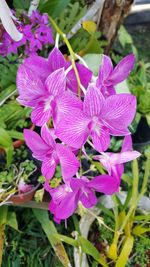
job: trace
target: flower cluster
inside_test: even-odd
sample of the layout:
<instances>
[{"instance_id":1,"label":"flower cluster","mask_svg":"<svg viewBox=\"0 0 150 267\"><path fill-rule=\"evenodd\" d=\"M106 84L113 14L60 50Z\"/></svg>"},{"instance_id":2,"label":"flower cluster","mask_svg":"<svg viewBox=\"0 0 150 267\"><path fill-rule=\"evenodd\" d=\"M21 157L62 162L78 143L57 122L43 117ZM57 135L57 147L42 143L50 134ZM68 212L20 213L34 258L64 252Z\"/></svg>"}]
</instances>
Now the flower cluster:
<instances>
[{"instance_id":1,"label":"flower cluster","mask_svg":"<svg viewBox=\"0 0 150 267\"><path fill-rule=\"evenodd\" d=\"M117 192L120 184L121 176L124 170L123 164L138 157L140 153L132 150L132 144L130 134L128 127L131 123L135 115L136 107L136 98L130 94L117 94L114 86L127 78L134 65L134 55L127 55L114 69L110 57L103 55L99 71L98 77L94 77L92 71L88 68L80 63L76 63L76 67L78 72L83 92L81 99L77 96L78 85L75 72L70 63L66 61L59 49L55 47L51 52L48 59L33 55L26 59L19 68L17 76L17 86L19 93L18 101L23 105L32 108L31 119L34 124L41 127L41 134L39 135L35 132L27 129L23 130L26 143L33 153L33 156L42 162L41 170L45 180L44 188L48 191L51 196L49 208L54 216L55 221L59 222L63 219L66 219L73 214L80 202L86 209L94 206L97 202L96 192L100 192L108 195ZM106 174L95 176L97 177L85 177L81 167L81 161L82 155L89 160L86 150L86 144L90 145L97 151L97 155L92 155L92 161L99 160L106 170ZM124 136L121 153L115 153L105 152L109 148L111 136ZM52 189L50 181L54 176L57 164L61 167L62 179L61 185Z\"/></svg>"},{"instance_id":2,"label":"flower cluster","mask_svg":"<svg viewBox=\"0 0 150 267\"><path fill-rule=\"evenodd\" d=\"M36 53L38 50L42 50L43 46L49 44L53 44L54 42L52 34L52 30L48 23L48 15L46 14L40 14L39 11L33 11L31 16L29 17L28 17L24 14L22 14L22 18L21 21L23 22L16 22L16 25L19 32L23 34L23 38L19 41L14 41L10 35L5 31L3 33L0 48L0 53L2 56L6 56L12 53L17 54L18 52L18 48L22 46L26 47L25 48L25 54L28 54L27 55Z\"/></svg>"}]
</instances>

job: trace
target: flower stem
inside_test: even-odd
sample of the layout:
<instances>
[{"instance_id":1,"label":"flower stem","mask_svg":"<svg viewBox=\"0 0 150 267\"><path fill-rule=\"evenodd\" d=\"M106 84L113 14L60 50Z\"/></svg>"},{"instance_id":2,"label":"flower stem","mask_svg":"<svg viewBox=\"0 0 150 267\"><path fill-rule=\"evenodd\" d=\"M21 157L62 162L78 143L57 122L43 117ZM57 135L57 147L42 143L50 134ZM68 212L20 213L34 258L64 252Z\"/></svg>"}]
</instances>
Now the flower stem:
<instances>
[{"instance_id":1,"label":"flower stem","mask_svg":"<svg viewBox=\"0 0 150 267\"><path fill-rule=\"evenodd\" d=\"M75 54L66 36L60 29L57 25L55 21L49 16L49 19L52 24L57 32L63 39L68 48L70 54L71 60L72 65L75 73L78 85L78 95L80 99L81 97L81 92L80 83L81 85L80 79L77 68L75 62Z\"/></svg>"}]
</instances>

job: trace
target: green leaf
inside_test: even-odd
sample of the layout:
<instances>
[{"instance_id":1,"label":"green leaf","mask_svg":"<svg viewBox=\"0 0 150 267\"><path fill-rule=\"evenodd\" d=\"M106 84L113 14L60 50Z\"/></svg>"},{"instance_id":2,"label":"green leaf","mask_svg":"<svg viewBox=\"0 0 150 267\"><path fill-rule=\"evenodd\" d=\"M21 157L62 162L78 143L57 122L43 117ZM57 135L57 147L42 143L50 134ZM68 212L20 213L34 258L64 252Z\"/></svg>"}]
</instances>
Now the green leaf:
<instances>
[{"instance_id":1,"label":"green leaf","mask_svg":"<svg viewBox=\"0 0 150 267\"><path fill-rule=\"evenodd\" d=\"M134 227L133 232L133 234L137 236L141 236L143 234L147 232L150 232L150 228L142 227L142 225L136 225L138 226Z\"/></svg>"},{"instance_id":2,"label":"green leaf","mask_svg":"<svg viewBox=\"0 0 150 267\"><path fill-rule=\"evenodd\" d=\"M149 126L150 128L150 113L145 115L147 122L147 123Z\"/></svg>"},{"instance_id":3,"label":"green leaf","mask_svg":"<svg viewBox=\"0 0 150 267\"><path fill-rule=\"evenodd\" d=\"M74 247L78 247L78 241L72 238L68 237L64 235L58 234L56 234L55 237L56 237L63 242L64 242Z\"/></svg>"},{"instance_id":4,"label":"green leaf","mask_svg":"<svg viewBox=\"0 0 150 267\"><path fill-rule=\"evenodd\" d=\"M128 80L124 80L124 81L120 83L115 86L116 91L118 94L123 93L130 93L129 87L127 81Z\"/></svg>"},{"instance_id":5,"label":"green leaf","mask_svg":"<svg viewBox=\"0 0 150 267\"><path fill-rule=\"evenodd\" d=\"M93 245L90 241L81 236L79 236L78 239L79 244L81 247L83 252L87 254L88 255L92 256L95 260L103 266L107 267L108 266L105 260L105 259Z\"/></svg>"},{"instance_id":6,"label":"green leaf","mask_svg":"<svg viewBox=\"0 0 150 267\"><path fill-rule=\"evenodd\" d=\"M53 222L49 220L48 213L48 212L43 210L37 209L33 209L33 212L35 216L40 223L50 243L59 259L63 265L65 267L70 265L70 263L67 254L63 245L59 238L55 235L57 235L57 231Z\"/></svg>"},{"instance_id":7,"label":"green leaf","mask_svg":"<svg viewBox=\"0 0 150 267\"><path fill-rule=\"evenodd\" d=\"M13 0L13 4L16 10L17 9L24 9L28 10L30 5L31 0Z\"/></svg>"},{"instance_id":8,"label":"green leaf","mask_svg":"<svg viewBox=\"0 0 150 267\"><path fill-rule=\"evenodd\" d=\"M93 35L96 31L97 26L95 22L93 21L83 21L82 25L84 30L86 30L89 34Z\"/></svg>"},{"instance_id":9,"label":"green leaf","mask_svg":"<svg viewBox=\"0 0 150 267\"><path fill-rule=\"evenodd\" d=\"M11 227L15 229L16 230L18 230L18 224L16 216L16 213L14 212L8 212L7 216L7 220L6 224Z\"/></svg>"},{"instance_id":10,"label":"green leaf","mask_svg":"<svg viewBox=\"0 0 150 267\"><path fill-rule=\"evenodd\" d=\"M16 90L16 85L14 84L13 84L8 87L4 89L6 90L2 90L2 92L0 94L0 107L11 95L12 97L13 92L14 94Z\"/></svg>"},{"instance_id":11,"label":"green leaf","mask_svg":"<svg viewBox=\"0 0 150 267\"><path fill-rule=\"evenodd\" d=\"M10 137L16 139L20 140L24 140L24 138L23 133L13 130L9 131L7 131Z\"/></svg>"},{"instance_id":12,"label":"green leaf","mask_svg":"<svg viewBox=\"0 0 150 267\"><path fill-rule=\"evenodd\" d=\"M6 152L6 156L7 166L9 166L11 164L13 156L13 148L14 150L13 146L8 147L10 148L4 148L5 152Z\"/></svg>"},{"instance_id":13,"label":"green leaf","mask_svg":"<svg viewBox=\"0 0 150 267\"><path fill-rule=\"evenodd\" d=\"M97 76L98 74L99 68L101 61L102 55L100 54L96 54L92 53L94 54L88 54L83 57L83 58L87 64L89 68L93 71L94 75Z\"/></svg>"},{"instance_id":14,"label":"green leaf","mask_svg":"<svg viewBox=\"0 0 150 267\"><path fill-rule=\"evenodd\" d=\"M54 18L60 15L61 12L66 8L70 1L71 0L62 0L64 1L56 0L51 0L49 1L49 0L44 3L41 3L39 7L39 8L42 13L46 12L47 13Z\"/></svg>"},{"instance_id":15,"label":"green leaf","mask_svg":"<svg viewBox=\"0 0 150 267\"><path fill-rule=\"evenodd\" d=\"M1 206L0 209L0 226L6 224L7 220L7 216L8 208L7 206Z\"/></svg>"},{"instance_id":16,"label":"green leaf","mask_svg":"<svg viewBox=\"0 0 150 267\"><path fill-rule=\"evenodd\" d=\"M8 147L12 146L12 139L11 138L5 129L1 128L0 129L0 147L5 148L10 148Z\"/></svg>"},{"instance_id":17,"label":"green leaf","mask_svg":"<svg viewBox=\"0 0 150 267\"><path fill-rule=\"evenodd\" d=\"M133 247L134 242L134 238L131 236L126 239L121 252L116 263L115 267L125 267L127 263L128 259Z\"/></svg>"}]
</instances>

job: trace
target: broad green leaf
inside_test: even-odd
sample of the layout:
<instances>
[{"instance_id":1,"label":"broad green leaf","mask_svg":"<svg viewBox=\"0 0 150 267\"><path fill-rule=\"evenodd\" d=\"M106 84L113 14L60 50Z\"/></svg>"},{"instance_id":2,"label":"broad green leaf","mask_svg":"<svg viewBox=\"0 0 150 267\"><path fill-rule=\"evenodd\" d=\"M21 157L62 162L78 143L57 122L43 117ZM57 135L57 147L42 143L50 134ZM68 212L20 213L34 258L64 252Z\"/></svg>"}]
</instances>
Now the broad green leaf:
<instances>
[{"instance_id":1,"label":"broad green leaf","mask_svg":"<svg viewBox=\"0 0 150 267\"><path fill-rule=\"evenodd\" d=\"M50 243L59 259L63 265L65 267L70 265L70 263L66 252L64 247L62 243L58 237L56 237L57 233L57 231L53 222L49 220L48 212L43 210L37 209L33 209L33 212L35 216L40 223Z\"/></svg>"},{"instance_id":2,"label":"broad green leaf","mask_svg":"<svg viewBox=\"0 0 150 267\"><path fill-rule=\"evenodd\" d=\"M83 21L82 25L84 30L85 30L90 34L92 35L93 34L96 32L96 27L97 29L96 23L93 21Z\"/></svg>"},{"instance_id":3,"label":"broad green leaf","mask_svg":"<svg viewBox=\"0 0 150 267\"><path fill-rule=\"evenodd\" d=\"M65 243L70 245L74 247L78 247L78 241L72 238L68 237L64 235L58 234L56 234L55 237L56 237L63 242L65 242Z\"/></svg>"},{"instance_id":4,"label":"broad green leaf","mask_svg":"<svg viewBox=\"0 0 150 267\"><path fill-rule=\"evenodd\" d=\"M8 147L12 146L12 140L8 133L5 129L1 128L0 129L0 147L5 148L10 148Z\"/></svg>"},{"instance_id":5,"label":"broad green leaf","mask_svg":"<svg viewBox=\"0 0 150 267\"><path fill-rule=\"evenodd\" d=\"M9 131L7 131L10 137L16 139L20 140L24 140L24 138L23 133L13 130Z\"/></svg>"},{"instance_id":6,"label":"broad green leaf","mask_svg":"<svg viewBox=\"0 0 150 267\"><path fill-rule=\"evenodd\" d=\"M14 212L8 212L7 215L7 220L6 224L11 227L15 229L16 230L18 230L18 224L16 216L16 213Z\"/></svg>"},{"instance_id":7,"label":"broad green leaf","mask_svg":"<svg viewBox=\"0 0 150 267\"><path fill-rule=\"evenodd\" d=\"M139 236L147 232L150 232L150 228L142 227L142 225L136 225L138 226L134 227L133 232L134 235Z\"/></svg>"},{"instance_id":8,"label":"broad green leaf","mask_svg":"<svg viewBox=\"0 0 150 267\"><path fill-rule=\"evenodd\" d=\"M7 206L1 206L0 209L0 226L6 224L7 220L7 216L8 208Z\"/></svg>"},{"instance_id":9,"label":"broad green leaf","mask_svg":"<svg viewBox=\"0 0 150 267\"><path fill-rule=\"evenodd\" d=\"M65 9L68 4L69 4L70 0L62 0L64 1L56 0L48 0L44 3L41 2L40 6L39 7L39 8L42 13L46 12L47 13L54 18L60 15L61 12Z\"/></svg>"},{"instance_id":10,"label":"broad green leaf","mask_svg":"<svg viewBox=\"0 0 150 267\"><path fill-rule=\"evenodd\" d=\"M116 91L118 94L125 93L130 93L129 87L127 81L128 80L124 80L124 81L120 83L115 86Z\"/></svg>"},{"instance_id":11,"label":"broad green leaf","mask_svg":"<svg viewBox=\"0 0 150 267\"><path fill-rule=\"evenodd\" d=\"M133 40L131 36L127 31L124 26L121 25L119 30L118 33L118 38L123 48L125 48L126 44L133 44Z\"/></svg>"},{"instance_id":12,"label":"broad green leaf","mask_svg":"<svg viewBox=\"0 0 150 267\"><path fill-rule=\"evenodd\" d=\"M13 148L14 150L13 146L9 146L11 147L5 148L4 149L6 153L6 157L7 165L8 166L11 164L13 156Z\"/></svg>"},{"instance_id":13,"label":"broad green leaf","mask_svg":"<svg viewBox=\"0 0 150 267\"><path fill-rule=\"evenodd\" d=\"M2 91L0 94L0 107L11 95L12 97L12 94L16 92L16 86L17 85L13 84L3 90Z\"/></svg>"},{"instance_id":14,"label":"broad green leaf","mask_svg":"<svg viewBox=\"0 0 150 267\"><path fill-rule=\"evenodd\" d=\"M131 252L132 252L132 250L134 242L134 238L131 236L126 239L121 252L117 260L115 267L125 267L126 265Z\"/></svg>"},{"instance_id":15,"label":"broad green leaf","mask_svg":"<svg viewBox=\"0 0 150 267\"><path fill-rule=\"evenodd\" d=\"M13 0L13 4L16 9L24 9L28 10L31 0Z\"/></svg>"},{"instance_id":16,"label":"broad green leaf","mask_svg":"<svg viewBox=\"0 0 150 267\"><path fill-rule=\"evenodd\" d=\"M107 267L108 266L105 259L93 245L90 241L81 236L79 236L78 239L79 244L81 247L82 251L86 254L91 256L99 263L103 266Z\"/></svg>"}]
</instances>

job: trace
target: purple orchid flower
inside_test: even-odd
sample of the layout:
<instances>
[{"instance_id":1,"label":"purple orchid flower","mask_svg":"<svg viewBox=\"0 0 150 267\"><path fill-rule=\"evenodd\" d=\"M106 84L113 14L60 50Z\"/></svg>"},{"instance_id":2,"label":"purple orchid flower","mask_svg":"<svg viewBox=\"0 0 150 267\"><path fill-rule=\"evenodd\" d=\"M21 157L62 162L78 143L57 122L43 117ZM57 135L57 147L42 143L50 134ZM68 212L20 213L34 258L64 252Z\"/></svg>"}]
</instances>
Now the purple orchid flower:
<instances>
[{"instance_id":1,"label":"purple orchid flower","mask_svg":"<svg viewBox=\"0 0 150 267\"><path fill-rule=\"evenodd\" d=\"M41 130L41 137L35 132L31 130L25 129L24 131L24 135L25 141L27 145L31 150L33 154L33 158L34 157L39 160L42 161L42 166L41 170L44 177L49 180L53 177L57 165L60 164L61 168L62 176L65 182L69 184L70 178L71 177L73 177L77 171L80 165L79 161L77 159L71 149L59 143L56 143L55 141L52 137L48 128L45 124Z\"/></svg>"},{"instance_id":2,"label":"purple orchid flower","mask_svg":"<svg viewBox=\"0 0 150 267\"><path fill-rule=\"evenodd\" d=\"M50 74L44 84L41 80L34 72L25 65L21 65L18 71L17 76L17 87L19 92L19 96L17 99L19 103L25 106L31 107L33 110L31 114L31 119L34 124L41 126L48 122L52 115L56 124L63 116L66 116L67 112L70 112L70 108L82 108L82 102L76 96L71 93L65 91L66 87L66 78L64 69L59 69Z\"/></svg>"},{"instance_id":3,"label":"purple orchid flower","mask_svg":"<svg viewBox=\"0 0 150 267\"><path fill-rule=\"evenodd\" d=\"M23 65L31 69L34 73L38 73L38 77L39 77L44 81L46 80L50 73L51 73L61 68L68 69L71 65L71 63L66 61L65 60L63 55L58 48L55 47L51 52L49 55L48 59L38 56L35 55L30 57L26 59L25 60ZM81 64L77 63L76 64L76 65L79 75L81 83L86 89L92 77L92 71L87 68ZM75 73L73 69L72 69L67 73L66 86L66 87L70 89L72 91L77 94L78 88L78 86Z\"/></svg>"},{"instance_id":4,"label":"purple orchid flower","mask_svg":"<svg viewBox=\"0 0 150 267\"><path fill-rule=\"evenodd\" d=\"M69 186L65 184L58 187L54 189L51 189L48 182L45 183L44 187L50 194L52 198L51 203L50 201L49 209L54 216L55 221L59 223L62 219L66 219L72 215L76 209L80 200L81 204L82 203L85 208L90 208L96 205L97 201L94 191L100 192L105 194L110 195L118 191L118 185L117 181L114 177L107 175L101 175L94 178L90 181L85 177L77 178L72 178L70 182L70 186Z\"/></svg>"},{"instance_id":5,"label":"purple orchid flower","mask_svg":"<svg viewBox=\"0 0 150 267\"><path fill-rule=\"evenodd\" d=\"M120 136L124 135L128 135L130 133L127 127L129 126L133 119L135 114L136 108L136 97L130 94L125 94L113 95L105 99L101 93L94 84L90 84L88 88L85 96L83 105L83 109L76 109L72 110L60 121L56 127L56 134L59 139L64 142L68 145L78 149L85 143L88 137L91 137L95 148L98 152L104 151L107 149L110 143L110 135Z\"/></svg>"},{"instance_id":6,"label":"purple orchid flower","mask_svg":"<svg viewBox=\"0 0 150 267\"><path fill-rule=\"evenodd\" d=\"M98 88L100 88L101 91L104 96L107 97L116 93L115 90L115 85L116 85L126 79L130 73L134 66L135 60L135 56L132 54L130 54L122 59L114 69L113 70L113 65L111 60L108 56L104 55L102 57L102 62L99 71L98 78L96 84Z\"/></svg>"},{"instance_id":7,"label":"purple orchid flower","mask_svg":"<svg viewBox=\"0 0 150 267\"><path fill-rule=\"evenodd\" d=\"M94 156L95 161L96 160L99 160L106 169L108 172L108 174L113 176L120 180L122 175L124 171L124 167L123 163L125 163L133 160L139 157L141 154L137 151L132 150L132 140L130 135L125 137L123 142L122 149L120 153L114 153L108 152L101 154L103 155Z\"/></svg>"}]
</instances>

